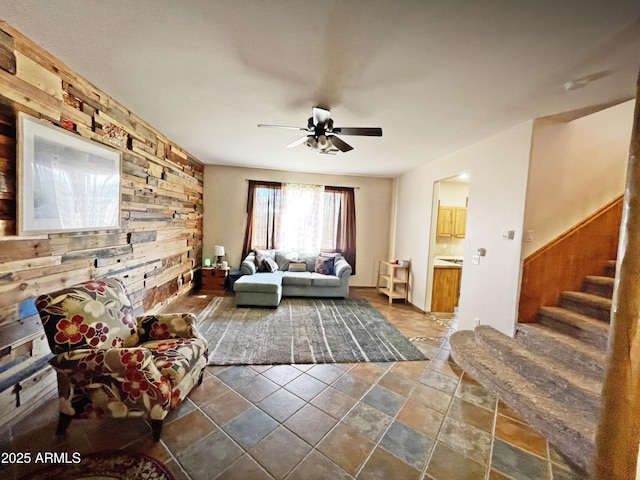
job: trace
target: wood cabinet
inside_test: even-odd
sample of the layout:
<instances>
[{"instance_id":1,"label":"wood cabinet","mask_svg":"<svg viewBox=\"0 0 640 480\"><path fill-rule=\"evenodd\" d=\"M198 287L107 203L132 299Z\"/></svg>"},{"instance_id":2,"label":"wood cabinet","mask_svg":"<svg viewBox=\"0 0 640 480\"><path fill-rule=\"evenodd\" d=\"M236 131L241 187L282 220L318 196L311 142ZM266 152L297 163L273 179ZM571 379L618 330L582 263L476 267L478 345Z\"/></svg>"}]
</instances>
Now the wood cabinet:
<instances>
[{"instance_id":1,"label":"wood cabinet","mask_svg":"<svg viewBox=\"0 0 640 480\"><path fill-rule=\"evenodd\" d=\"M467 207L456 207L455 210L454 222L453 235L456 238L464 238L466 234Z\"/></svg>"},{"instance_id":2,"label":"wood cabinet","mask_svg":"<svg viewBox=\"0 0 640 480\"><path fill-rule=\"evenodd\" d=\"M220 268L202 268L202 277L201 290L205 291L224 292L226 280L230 269Z\"/></svg>"},{"instance_id":3,"label":"wood cabinet","mask_svg":"<svg viewBox=\"0 0 640 480\"><path fill-rule=\"evenodd\" d=\"M437 236L441 237L464 238L466 234L466 227L467 207L440 206L438 209L437 230Z\"/></svg>"},{"instance_id":4,"label":"wood cabinet","mask_svg":"<svg viewBox=\"0 0 640 480\"><path fill-rule=\"evenodd\" d=\"M388 296L389 303L392 303L394 299L403 299L406 304L408 298L409 278L409 264L405 265L394 264L387 261L380 261L378 267L377 292Z\"/></svg>"},{"instance_id":5,"label":"wood cabinet","mask_svg":"<svg viewBox=\"0 0 640 480\"><path fill-rule=\"evenodd\" d=\"M462 268L458 267L434 267L431 308L431 312L454 312L454 308L458 305L458 301L460 292L460 288Z\"/></svg>"},{"instance_id":6,"label":"wood cabinet","mask_svg":"<svg viewBox=\"0 0 640 480\"><path fill-rule=\"evenodd\" d=\"M451 237L453 233L454 220L455 212L455 207L441 206L438 208L437 227L437 236L442 236Z\"/></svg>"}]
</instances>

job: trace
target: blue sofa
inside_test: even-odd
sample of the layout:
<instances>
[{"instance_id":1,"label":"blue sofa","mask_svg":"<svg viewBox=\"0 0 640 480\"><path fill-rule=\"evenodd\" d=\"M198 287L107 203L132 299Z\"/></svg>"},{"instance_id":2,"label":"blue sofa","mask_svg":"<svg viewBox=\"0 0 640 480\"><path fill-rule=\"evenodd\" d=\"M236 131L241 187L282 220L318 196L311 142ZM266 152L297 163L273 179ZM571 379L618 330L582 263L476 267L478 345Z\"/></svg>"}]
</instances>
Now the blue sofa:
<instances>
[{"instance_id":1,"label":"blue sofa","mask_svg":"<svg viewBox=\"0 0 640 480\"><path fill-rule=\"evenodd\" d=\"M347 297L349 292L349 278L352 272L352 267L340 253L332 254L313 252L296 252L276 250L258 250L258 259L269 258L277 265L277 271L262 271L262 261L256 261L256 252L251 252L243 261L240 268L243 275L233 283L237 306L278 306L283 296L324 297ZM333 258L333 268L330 272L318 267L326 257Z\"/></svg>"}]
</instances>

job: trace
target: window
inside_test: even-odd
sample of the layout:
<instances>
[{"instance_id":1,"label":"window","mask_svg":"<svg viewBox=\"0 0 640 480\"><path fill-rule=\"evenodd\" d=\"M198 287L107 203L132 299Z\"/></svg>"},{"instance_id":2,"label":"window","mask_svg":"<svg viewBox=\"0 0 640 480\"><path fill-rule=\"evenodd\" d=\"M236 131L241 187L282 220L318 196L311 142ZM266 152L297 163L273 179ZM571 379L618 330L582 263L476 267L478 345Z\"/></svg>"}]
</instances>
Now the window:
<instances>
[{"instance_id":1,"label":"window","mask_svg":"<svg viewBox=\"0 0 640 480\"><path fill-rule=\"evenodd\" d=\"M275 249L309 251L339 252L349 261L355 274L355 209L353 188L284 183L249 181L249 192L247 206L247 220L243 256L255 249Z\"/></svg>"},{"instance_id":2,"label":"window","mask_svg":"<svg viewBox=\"0 0 640 480\"><path fill-rule=\"evenodd\" d=\"M267 249L274 248L275 232L280 229L278 223L280 218L281 202L281 189L279 185L265 185L255 185L252 201L251 214L252 219L249 250L257 249Z\"/></svg>"}]
</instances>

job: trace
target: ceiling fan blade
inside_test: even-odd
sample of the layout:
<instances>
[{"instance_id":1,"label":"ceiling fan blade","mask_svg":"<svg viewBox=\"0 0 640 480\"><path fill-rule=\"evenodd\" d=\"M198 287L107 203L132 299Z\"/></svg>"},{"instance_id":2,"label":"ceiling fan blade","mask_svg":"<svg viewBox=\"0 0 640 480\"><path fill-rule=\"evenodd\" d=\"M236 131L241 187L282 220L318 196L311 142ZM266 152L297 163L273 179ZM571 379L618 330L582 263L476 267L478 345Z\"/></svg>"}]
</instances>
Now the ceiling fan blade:
<instances>
[{"instance_id":1,"label":"ceiling fan blade","mask_svg":"<svg viewBox=\"0 0 640 480\"><path fill-rule=\"evenodd\" d=\"M313 121L314 125L324 125L330 118L330 111L317 107L313 107L312 110Z\"/></svg>"},{"instance_id":2,"label":"ceiling fan blade","mask_svg":"<svg viewBox=\"0 0 640 480\"><path fill-rule=\"evenodd\" d=\"M301 131L310 131L308 128L304 127L286 126L280 125L262 124L258 124L258 127L281 128L279 129L291 129Z\"/></svg>"},{"instance_id":3,"label":"ceiling fan blade","mask_svg":"<svg viewBox=\"0 0 640 480\"><path fill-rule=\"evenodd\" d=\"M343 135L349 135L372 136L382 136L382 128L356 127L341 127L339 128L334 128L332 132Z\"/></svg>"},{"instance_id":4,"label":"ceiling fan blade","mask_svg":"<svg viewBox=\"0 0 640 480\"><path fill-rule=\"evenodd\" d=\"M287 147L284 148L292 148L297 146L300 145L306 141L308 137L306 136L302 136L304 137L299 138L296 140L285 146Z\"/></svg>"},{"instance_id":5,"label":"ceiling fan blade","mask_svg":"<svg viewBox=\"0 0 640 480\"><path fill-rule=\"evenodd\" d=\"M353 147L348 144L338 137L332 134L329 138L331 142L336 148L342 152L347 152L353 149Z\"/></svg>"}]
</instances>

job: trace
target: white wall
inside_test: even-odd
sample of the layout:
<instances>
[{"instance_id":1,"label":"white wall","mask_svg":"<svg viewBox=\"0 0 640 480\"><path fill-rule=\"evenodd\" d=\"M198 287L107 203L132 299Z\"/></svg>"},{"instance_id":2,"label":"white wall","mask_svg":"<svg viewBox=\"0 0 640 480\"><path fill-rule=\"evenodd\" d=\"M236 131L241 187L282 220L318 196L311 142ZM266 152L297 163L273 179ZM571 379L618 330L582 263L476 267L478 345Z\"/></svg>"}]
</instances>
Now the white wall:
<instances>
[{"instance_id":1,"label":"white wall","mask_svg":"<svg viewBox=\"0 0 640 480\"><path fill-rule=\"evenodd\" d=\"M441 206L450 206L463 207L467 206L467 201L469 188L467 183L447 181L442 181L440 184L439 200Z\"/></svg>"},{"instance_id":2,"label":"white wall","mask_svg":"<svg viewBox=\"0 0 640 480\"><path fill-rule=\"evenodd\" d=\"M523 247L523 258L553 239L611 200L623 193L628 159L635 101L629 101L614 107L566 123L538 120L534 123L533 141L527 193L525 216L525 230L533 230L533 242L526 242Z\"/></svg>"},{"instance_id":3,"label":"white wall","mask_svg":"<svg viewBox=\"0 0 640 480\"><path fill-rule=\"evenodd\" d=\"M217 244L225 246L226 258L232 267L238 268L240 264L244 234L248 186L247 179L268 181L289 182L351 187L355 187L357 246L357 273L350 280L351 286L374 286L376 282L378 260L389 260L390 244L389 226L392 222L393 180L389 178L353 176L329 175L224 166L206 165L204 175L204 210L203 227L204 241L203 254L205 258L213 256L213 246Z\"/></svg>"},{"instance_id":4,"label":"white wall","mask_svg":"<svg viewBox=\"0 0 640 480\"><path fill-rule=\"evenodd\" d=\"M459 313L459 329L472 329L476 316L484 324L488 324L509 335L513 333L516 315L520 273L521 243L525 196L533 123L530 121L415 169L399 177L397 184L397 204L395 238L395 256L412 260L410 301L419 308L428 310L429 291L431 287L430 270L432 254L429 250L434 183L465 171L470 173L468 214ZM472 265L471 256L480 246L488 252L479 265ZM515 240L502 240L501 231L506 228L516 230Z\"/></svg>"},{"instance_id":5,"label":"white wall","mask_svg":"<svg viewBox=\"0 0 640 480\"><path fill-rule=\"evenodd\" d=\"M465 248L465 265L461 289L459 312L460 317L459 329L471 329L475 318L479 318L481 323L491 325L506 334L512 335L515 329L520 281L522 237L527 180L533 122L528 122L475 145L462 152L473 165L470 169L471 177ZM481 258L479 266L469 261L478 248L486 248L486 256ZM511 240L502 239L501 234L504 229L515 231L515 238Z\"/></svg>"}]
</instances>

